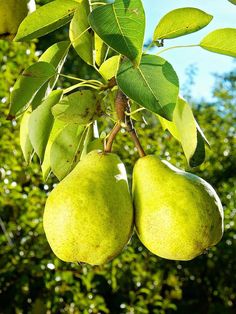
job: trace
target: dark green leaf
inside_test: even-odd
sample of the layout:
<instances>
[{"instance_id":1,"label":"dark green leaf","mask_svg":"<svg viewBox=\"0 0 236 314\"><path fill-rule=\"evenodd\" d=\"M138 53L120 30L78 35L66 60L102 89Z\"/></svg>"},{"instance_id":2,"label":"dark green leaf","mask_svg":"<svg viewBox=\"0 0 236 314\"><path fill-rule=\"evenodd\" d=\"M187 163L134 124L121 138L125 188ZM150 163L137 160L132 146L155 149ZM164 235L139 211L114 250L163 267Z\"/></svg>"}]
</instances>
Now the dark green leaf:
<instances>
[{"instance_id":1,"label":"dark green leaf","mask_svg":"<svg viewBox=\"0 0 236 314\"><path fill-rule=\"evenodd\" d=\"M55 75L56 71L54 67L50 63L44 62L37 62L29 67L20 75L13 88L10 99L10 110L8 118L10 119L19 114L28 106L35 96L39 89Z\"/></svg>"},{"instance_id":2,"label":"dark green leaf","mask_svg":"<svg viewBox=\"0 0 236 314\"><path fill-rule=\"evenodd\" d=\"M121 65L117 75L117 83L121 90L129 97L145 108L164 117L171 121L174 108L175 108L179 90L179 84L177 75L170 63L169 63L163 58L153 55L144 55L141 60L140 66L135 69L129 60L124 61Z\"/></svg>"},{"instance_id":3,"label":"dark green leaf","mask_svg":"<svg viewBox=\"0 0 236 314\"><path fill-rule=\"evenodd\" d=\"M153 39L155 41L162 39L169 39L178 37L192 33L197 31L203 28L209 24L213 17L213 16L208 14L201 10L196 8L186 7L188 8L179 8L172 11L168 13L161 19L156 28L154 32Z\"/></svg>"},{"instance_id":4,"label":"dark green leaf","mask_svg":"<svg viewBox=\"0 0 236 314\"><path fill-rule=\"evenodd\" d=\"M13 39L16 41L29 41L47 34L59 28L67 23L72 19L74 12L78 6L78 2L70 0L55 0L39 8L34 12L27 16L21 24L19 28L16 37Z\"/></svg>"},{"instance_id":5,"label":"dark green leaf","mask_svg":"<svg viewBox=\"0 0 236 314\"><path fill-rule=\"evenodd\" d=\"M116 0L114 3L101 6L93 10L89 17L89 23L93 29L105 43L118 52L126 56L137 66L140 62L142 51L145 28L145 15L141 0Z\"/></svg>"}]
</instances>

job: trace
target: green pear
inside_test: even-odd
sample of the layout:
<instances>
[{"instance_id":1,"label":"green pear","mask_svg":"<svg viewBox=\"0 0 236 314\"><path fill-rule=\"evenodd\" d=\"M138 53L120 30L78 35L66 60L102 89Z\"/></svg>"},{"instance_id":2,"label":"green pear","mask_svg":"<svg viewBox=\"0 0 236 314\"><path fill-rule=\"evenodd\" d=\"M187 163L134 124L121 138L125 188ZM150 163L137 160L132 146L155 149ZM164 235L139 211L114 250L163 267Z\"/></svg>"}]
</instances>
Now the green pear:
<instances>
[{"instance_id":1,"label":"green pear","mask_svg":"<svg viewBox=\"0 0 236 314\"><path fill-rule=\"evenodd\" d=\"M35 10L35 1L33 0L0 0L0 39L13 39L16 33L20 24L27 15L29 13L30 13Z\"/></svg>"},{"instance_id":2,"label":"green pear","mask_svg":"<svg viewBox=\"0 0 236 314\"><path fill-rule=\"evenodd\" d=\"M164 258L174 260L190 260L201 254L206 250L219 242L223 233L223 209L219 198L211 185L196 175L182 171L165 161L161 161L158 157L149 155L139 159L135 165L133 173L133 198L135 210L135 225L137 233L142 243L153 253Z\"/></svg>"},{"instance_id":3,"label":"green pear","mask_svg":"<svg viewBox=\"0 0 236 314\"><path fill-rule=\"evenodd\" d=\"M130 238L133 228L133 211L132 202L128 186L126 173L124 165L116 154L97 151L92 151L83 158L77 165L70 174L61 181L50 194L46 203L43 220L44 229L49 243L53 251L61 260L69 262L84 262L93 265L98 265L109 261L120 253Z\"/></svg>"}]
</instances>

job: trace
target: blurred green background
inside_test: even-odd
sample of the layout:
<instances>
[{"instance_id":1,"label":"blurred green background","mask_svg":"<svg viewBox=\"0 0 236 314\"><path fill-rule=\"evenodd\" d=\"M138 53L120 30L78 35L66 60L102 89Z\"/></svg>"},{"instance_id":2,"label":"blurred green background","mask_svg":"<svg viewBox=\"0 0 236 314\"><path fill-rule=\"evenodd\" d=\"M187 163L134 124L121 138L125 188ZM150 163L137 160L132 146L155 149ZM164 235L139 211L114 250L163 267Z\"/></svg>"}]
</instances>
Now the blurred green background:
<instances>
[{"instance_id":1,"label":"blurred green background","mask_svg":"<svg viewBox=\"0 0 236 314\"><path fill-rule=\"evenodd\" d=\"M20 72L26 67L34 62L39 54L52 44L67 37L67 28L63 29L43 38L38 42L27 44L0 41L0 60L1 64L0 81L0 252L0 314L17 313L30 313L34 314L47 313L109 313L114 314L151 313L236 314L236 306L236 165L236 69L215 78L214 99L211 103L194 102L191 97L191 85L194 80L194 71L189 71L189 82L185 87L185 94L194 109L195 115L211 145L211 150L207 149L206 161L201 167L190 170L205 179L215 187L223 203L225 212L225 232L222 241L207 253L190 262L178 262L161 259L148 252L134 235L122 254L107 265L94 267L83 264L63 263L54 256L46 240L42 226L42 215L47 194L52 188L57 179L51 178L47 183L43 182L38 159L29 168L24 161L19 145L19 121L6 121L9 91ZM169 161L178 167L188 170L181 147L168 133L164 133L156 118L147 116L148 125L137 121L136 125L142 144L148 154L156 154ZM114 149L126 164L130 179L133 165L138 156L126 134L121 134L117 139ZM63 72L84 77L94 74L82 62L72 50ZM61 80L59 84L68 85L67 81ZM49 1L37 1L43 3Z\"/></svg>"}]
</instances>

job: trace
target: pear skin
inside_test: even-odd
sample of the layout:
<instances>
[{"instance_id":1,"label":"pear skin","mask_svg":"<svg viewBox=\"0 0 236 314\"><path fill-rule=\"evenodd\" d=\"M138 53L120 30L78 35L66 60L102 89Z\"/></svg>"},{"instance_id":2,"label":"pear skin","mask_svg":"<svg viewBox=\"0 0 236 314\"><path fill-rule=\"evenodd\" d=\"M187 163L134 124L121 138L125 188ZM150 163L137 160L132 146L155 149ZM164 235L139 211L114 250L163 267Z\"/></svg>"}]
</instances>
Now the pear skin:
<instances>
[{"instance_id":1,"label":"pear skin","mask_svg":"<svg viewBox=\"0 0 236 314\"><path fill-rule=\"evenodd\" d=\"M5 39L12 40L16 34L19 26L20 24L27 15L29 13L30 13L35 10L35 1L33 0L0 0L0 39Z\"/></svg>"},{"instance_id":2,"label":"pear skin","mask_svg":"<svg viewBox=\"0 0 236 314\"><path fill-rule=\"evenodd\" d=\"M131 197L128 186L125 168L118 156L112 153L105 153L97 151L92 151L83 158L77 165L70 174L61 181L50 194L46 203L43 220L43 224L47 239L53 251L61 260L69 262L84 262L93 265L97 265L106 263L119 254L127 243L131 235L133 228L133 209Z\"/></svg>"},{"instance_id":3,"label":"pear skin","mask_svg":"<svg viewBox=\"0 0 236 314\"><path fill-rule=\"evenodd\" d=\"M165 161L161 161L158 157L149 155L139 159L135 165L133 173L133 199L135 210L135 225L137 233L142 243L153 253L163 258L174 260L191 260L219 242L223 233L223 209L219 198L211 185L199 177L195 175L180 170Z\"/></svg>"}]
</instances>

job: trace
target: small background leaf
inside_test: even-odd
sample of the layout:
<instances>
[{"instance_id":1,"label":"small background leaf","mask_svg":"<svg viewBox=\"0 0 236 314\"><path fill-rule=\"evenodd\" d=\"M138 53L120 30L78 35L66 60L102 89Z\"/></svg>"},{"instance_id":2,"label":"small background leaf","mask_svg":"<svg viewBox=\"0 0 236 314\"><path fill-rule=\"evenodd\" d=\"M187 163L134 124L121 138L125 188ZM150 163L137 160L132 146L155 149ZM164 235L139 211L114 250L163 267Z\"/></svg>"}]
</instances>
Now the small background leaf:
<instances>
[{"instance_id":1,"label":"small background leaf","mask_svg":"<svg viewBox=\"0 0 236 314\"><path fill-rule=\"evenodd\" d=\"M117 83L121 90L129 97L145 108L164 117L171 121L174 108L175 108L179 90L179 84L177 75L170 63L169 63L163 58L153 55L144 55L141 60L140 66L135 69L129 60L125 60L120 67L117 76Z\"/></svg>"},{"instance_id":2,"label":"small background leaf","mask_svg":"<svg viewBox=\"0 0 236 314\"><path fill-rule=\"evenodd\" d=\"M89 23L93 29L106 44L118 52L124 55L131 60L134 64L138 65L141 59L145 27L145 14L141 0L131 0L127 1L121 0L116 0L114 3L101 6L93 10L89 16Z\"/></svg>"},{"instance_id":3,"label":"small background leaf","mask_svg":"<svg viewBox=\"0 0 236 314\"><path fill-rule=\"evenodd\" d=\"M236 28L225 28L221 29L218 29L210 33L206 36L204 37L200 43L201 47L212 52L230 56L232 57L236 57Z\"/></svg>"},{"instance_id":4,"label":"small background leaf","mask_svg":"<svg viewBox=\"0 0 236 314\"><path fill-rule=\"evenodd\" d=\"M10 99L10 106L9 119L21 113L23 109L27 109L27 107L34 97L40 88L54 76L56 72L55 68L50 63L44 62L37 62L29 67L20 75L13 88Z\"/></svg>"},{"instance_id":5,"label":"small background leaf","mask_svg":"<svg viewBox=\"0 0 236 314\"><path fill-rule=\"evenodd\" d=\"M200 9L188 7L189 8L182 8L176 9L168 13L161 19L156 28L154 32L153 39L155 41L162 39L169 39L178 37L186 35L197 31L203 28L209 24L213 17L213 16L206 13Z\"/></svg>"},{"instance_id":6,"label":"small background leaf","mask_svg":"<svg viewBox=\"0 0 236 314\"><path fill-rule=\"evenodd\" d=\"M51 93L47 99L45 99L41 105L37 107L37 109L33 111L29 119L29 134L30 140L35 151L39 157L41 162L42 163L49 136L53 125L54 119L51 110L52 106L53 106L60 101L63 91L61 90L56 90Z\"/></svg>"},{"instance_id":7,"label":"small background leaf","mask_svg":"<svg viewBox=\"0 0 236 314\"><path fill-rule=\"evenodd\" d=\"M70 0L57 0L50 2L39 8L35 11L26 17L19 27L16 37L13 39L16 41L29 41L47 34L59 28L67 23L72 19L74 12L78 6L78 2Z\"/></svg>"}]
</instances>

